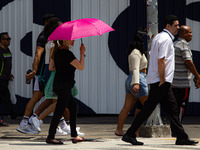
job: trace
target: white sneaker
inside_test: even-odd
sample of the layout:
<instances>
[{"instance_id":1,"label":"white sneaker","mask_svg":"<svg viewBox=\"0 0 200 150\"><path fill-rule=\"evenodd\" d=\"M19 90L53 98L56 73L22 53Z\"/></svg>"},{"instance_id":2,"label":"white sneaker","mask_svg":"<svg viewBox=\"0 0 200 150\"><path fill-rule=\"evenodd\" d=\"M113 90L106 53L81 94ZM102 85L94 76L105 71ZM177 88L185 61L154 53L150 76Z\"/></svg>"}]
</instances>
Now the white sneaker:
<instances>
[{"instance_id":1,"label":"white sneaker","mask_svg":"<svg viewBox=\"0 0 200 150\"><path fill-rule=\"evenodd\" d=\"M70 126L68 125L63 127L59 125L59 126L62 130L66 132L70 131Z\"/></svg>"},{"instance_id":2,"label":"white sneaker","mask_svg":"<svg viewBox=\"0 0 200 150\"><path fill-rule=\"evenodd\" d=\"M21 126L19 125L17 129L16 130L21 133L28 134L39 134L39 133L32 125L28 124L27 125Z\"/></svg>"},{"instance_id":3,"label":"white sneaker","mask_svg":"<svg viewBox=\"0 0 200 150\"><path fill-rule=\"evenodd\" d=\"M56 134L55 135L59 136L68 135L68 133L64 131L58 126L56 130Z\"/></svg>"},{"instance_id":4,"label":"white sneaker","mask_svg":"<svg viewBox=\"0 0 200 150\"><path fill-rule=\"evenodd\" d=\"M37 117L33 117L32 119L33 125L36 129L37 130L40 132L41 132L41 124L43 124L43 121L38 119Z\"/></svg>"},{"instance_id":5,"label":"white sneaker","mask_svg":"<svg viewBox=\"0 0 200 150\"><path fill-rule=\"evenodd\" d=\"M84 136L86 134L79 131L77 131L77 134L80 136Z\"/></svg>"},{"instance_id":6,"label":"white sneaker","mask_svg":"<svg viewBox=\"0 0 200 150\"><path fill-rule=\"evenodd\" d=\"M71 130L69 125L68 125L63 128L61 128L60 124L59 126L60 128L69 135L71 134ZM76 127L77 134L80 136L84 136L86 134L81 132L80 131L80 127Z\"/></svg>"},{"instance_id":7,"label":"white sneaker","mask_svg":"<svg viewBox=\"0 0 200 150\"><path fill-rule=\"evenodd\" d=\"M31 117L30 117L28 122L31 124L33 123L32 120L32 118L37 117L39 116L32 115Z\"/></svg>"}]
</instances>

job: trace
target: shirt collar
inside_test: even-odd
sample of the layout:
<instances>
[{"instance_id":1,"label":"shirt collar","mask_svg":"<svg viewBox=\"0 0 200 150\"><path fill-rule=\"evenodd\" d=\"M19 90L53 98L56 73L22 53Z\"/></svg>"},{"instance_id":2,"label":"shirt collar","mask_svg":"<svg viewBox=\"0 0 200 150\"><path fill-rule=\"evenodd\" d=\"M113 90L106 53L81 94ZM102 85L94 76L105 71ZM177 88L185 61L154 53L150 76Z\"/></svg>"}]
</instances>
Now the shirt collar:
<instances>
[{"instance_id":1,"label":"shirt collar","mask_svg":"<svg viewBox=\"0 0 200 150\"><path fill-rule=\"evenodd\" d=\"M174 39L175 38L173 34L171 34L171 32L169 30L165 29L162 30L166 32L167 32L172 39L173 41Z\"/></svg>"},{"instance_id":2,"label":"shirt collar","mask_svg":"<svg viewBox=\"0 0 200 150\"><path fill-rule=\"evenodd\" d=\"M183 41L184 43L189 45L189 41L188 43L184 38L179 37L178 39L179 41Z\"/></svg>"}]
</instances>

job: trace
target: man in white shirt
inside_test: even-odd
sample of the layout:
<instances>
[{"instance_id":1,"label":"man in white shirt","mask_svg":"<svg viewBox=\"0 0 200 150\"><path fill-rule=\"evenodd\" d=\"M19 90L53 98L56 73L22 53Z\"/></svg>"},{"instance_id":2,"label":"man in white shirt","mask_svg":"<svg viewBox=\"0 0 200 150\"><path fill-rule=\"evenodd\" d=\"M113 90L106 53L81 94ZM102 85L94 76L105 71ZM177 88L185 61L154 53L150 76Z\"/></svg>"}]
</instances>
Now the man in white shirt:
<instances>
[{"instance_id":1,"label":"man in white shirt","mask_svg":"<svg viewBox=\"0 0 200 150\"><path fill-rule=\"evenodd\" d=\"M156 107L159 102L162 108L168 116L170 120L171 126L173 126L174 132L177 136L176 145L194 145L198 143L197 141L190 140L184 130L179 120L178 115L178 107L174 96L172 91L171 84L173 79L174 71L174 52L173 41L174 37L178 32L179 26L179 22L177 17L172 15L168 15L165 20L165 28L162 32L155 36L152 42L150 54L149 67L147 77L147 83L150 84L150 90L148 98L142 110L136 117L133 122L131 126L123 137L122 140L129 143L133 145L143 145L143 143L136 140L136 135L134 134L138 128L142 125L143 122L147 120L152 113Z\"/></svg>"}]
</instances>

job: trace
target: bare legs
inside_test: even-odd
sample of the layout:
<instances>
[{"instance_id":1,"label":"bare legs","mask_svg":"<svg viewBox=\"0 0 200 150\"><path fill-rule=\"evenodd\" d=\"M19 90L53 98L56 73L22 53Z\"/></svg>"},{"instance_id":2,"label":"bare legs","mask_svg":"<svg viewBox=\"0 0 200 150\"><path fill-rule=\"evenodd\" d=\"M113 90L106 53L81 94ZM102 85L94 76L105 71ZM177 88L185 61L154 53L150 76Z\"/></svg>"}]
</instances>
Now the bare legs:
<instances>
[{"instance_id":1,"label":"bare legs","mask_svg":"<svg viewBox=\"0 0 200 150\"><path fill-rule=\"evenodd\" d=\"M39 120L43 120L46 116L55 111L56 106L57 102L57 99L51 99L47 100L40 104L36 111L35 110L35 115L36 113L39 117L38 118ZM69 119L69 110L66 108L64 115L65 120L68 121ZM44 108L44 105L48 107L44 110L45 106Z\"/></svg>"},{"instance_id":2,"label":"bare legs","mask_svg":"<svg viewBox=\"0 0 200 150\"><path fill-rule=\"evenodd\" d=\"M135 104L135 103L137 99L133 97L134 96L130 93L127 93L125 98L125 102L123 107L119 115L118 119L118 123L117 128L115 132L115 134L120 136L124 135L123 128L125 122L129 113ZM148 96L145 96L138 98L140 101L143 106L144 104L144 103L147 99ZM138 109L135 114L136 116L139 111Z\"/></svg>"},{"instance_id":3,"label":"bare legs","mask_svg":"<svg viewBox=\"0 0 200 150\"><path fill-rule=\"evenodd\" d=\"M26 106L25 112L24 115L25 116L29 117L32 113L33 109L35 105L44 95L44 93L39 91L34 91L33 94L32 98L30 100Z\"/></svg>"},{"instance_id":4,"label":"bare legs","mask_svg":"<svg viewBox=\"0 0 200 150\"><path fill-rule=\"evenodd\" d=\"M46 116L55 111L56 103L57 103L57 99L52 99L54 100L45 100L51 102L47 109L44 110L40 115L36 113L39 117L38 118L39 120L43 120Z\"/></svg>"},{"instance_id":5,"label":"bare legs","mask_svg":"<svg viewBox=\"0 0 200 150\"><path fill-rule=\"evenodd\" d=\"M116 135L124 135L123 128L125 122L129 112L130 112L134 105L136 101L136 100L131 93L127 93L125 97L125 102L123 107L119 115L118 119L118 123L117 128L115 132Z\"/></svg>"}]
</instances>

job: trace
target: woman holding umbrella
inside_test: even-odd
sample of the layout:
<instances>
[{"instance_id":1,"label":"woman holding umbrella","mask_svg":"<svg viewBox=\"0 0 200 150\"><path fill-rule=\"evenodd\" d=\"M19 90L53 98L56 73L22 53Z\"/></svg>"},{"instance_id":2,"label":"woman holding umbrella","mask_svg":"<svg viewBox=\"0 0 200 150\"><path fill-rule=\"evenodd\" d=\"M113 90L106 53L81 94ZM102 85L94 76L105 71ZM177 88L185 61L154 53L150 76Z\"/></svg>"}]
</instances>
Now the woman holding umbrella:
<instances>
[{"instance_id":1,"label":"woman holding umbrella","mask_svg":"<svg viewBox=\"0 0 200 150\"><path fill-rule=\"evenodd\" d=\"M70 50L71 48L74 44L74 40L57 40L59 41L55 41L55 47L52 55L52 59L53 59L55 64L56 72L54 80L53 89L56 94L58 97L56 108L53 116L49 130L49 134L46 140L46 143L51 144L63 144L63 142L58 140L54 139L55 137L56 129L59 123L59 121L63 114L67 106L68 110L69 108L70 114L70 122L72 141L74 143L80 142L84 140L84 138L82 138L77 135L76 126L77 105L71 93L71 89L73 88L75 82L74 78L76 69L80 70L84 70L84 54L86 49L85 48L83 44L81 45L80 50L80 60L78 60Z\"/></svg>"}]
</instances>

